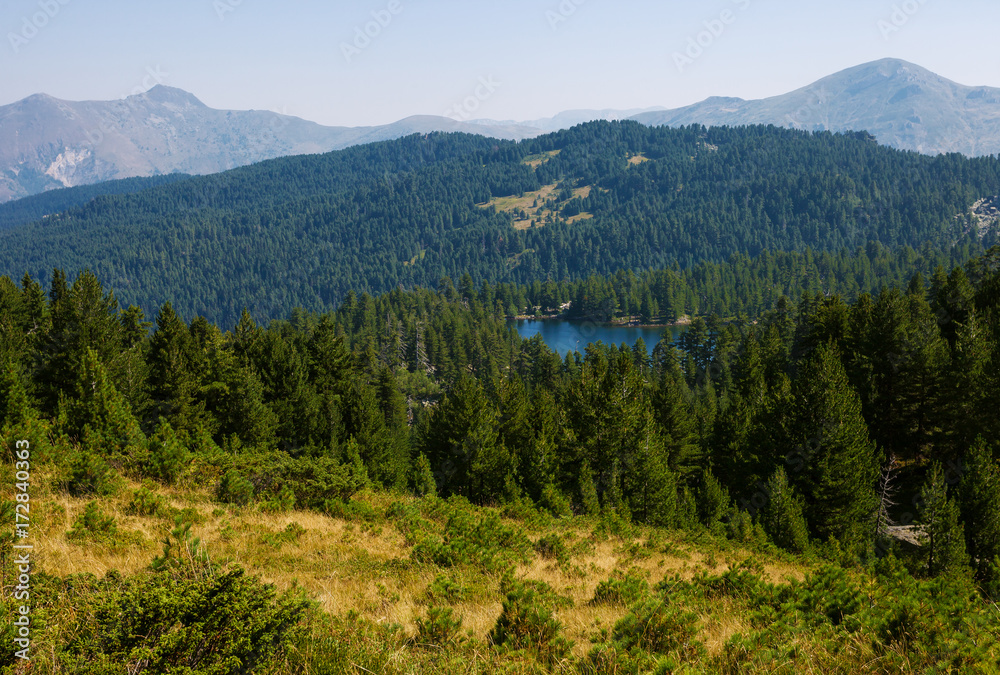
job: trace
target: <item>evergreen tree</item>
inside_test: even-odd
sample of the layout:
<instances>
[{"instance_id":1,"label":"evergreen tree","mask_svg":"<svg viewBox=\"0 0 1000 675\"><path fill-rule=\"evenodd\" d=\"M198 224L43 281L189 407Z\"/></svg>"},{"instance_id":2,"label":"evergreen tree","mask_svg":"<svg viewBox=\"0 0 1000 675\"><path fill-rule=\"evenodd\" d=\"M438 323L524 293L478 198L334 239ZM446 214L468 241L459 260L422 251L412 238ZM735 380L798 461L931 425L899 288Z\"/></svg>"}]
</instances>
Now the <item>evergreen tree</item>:
<instances>
[{"instance_id":1,"label":"evergreen tree","mask_svg":"<svg viewBox=\"0 0 1000 675\"><path fill-rule=\"evenodd\" d=\"M766 501L759 513L759 521L770 538L779 547L797 553L804 552L808 547L808 527L803 514L803 505L789 484L787 476L783 467L778 467L765 486Z\"/></svg>"},{"instance_id":2,"label":"evergreen tree","mask_svg":"<svg viewBox=\"0 0 1000 675\"><path fill-rule=\"evenodd\" d=\"M156 319L156 330L151 339L149 361L149 385L151 401L151 414L165 418L177 432L186 435L196 430L202 422L204 404L197 399L199 387L199 376L202 365L195 345L184 322L173 310L172 305L168 302L163 305Z\"/></svg>"},{"instance_id":3,"label":"evergreen tree","mask_svg":"<svg viewBox=\"0 0 1000 675\"><path fill-rule=\"evenodd\" d=\"M877 504L875 488L879 472L879 460L861 413L861 401L848 380L837 348L831 345L820 345L810 359L803 364L794 384L794 400L791 441L795 450L788 458L792 481L805 497L805 515L816 536L823 539L833 536L845 543L864 543L871 540L871 523Z\"/></svg>"},{"instance_id":4,"label":"evergreen tree","mask_svg":"<svg viewBox=\"0 0 1000 675\"><path fill-rule=\"evenodd\" d=\"M88 348L75 381L74 396L70 398L63 397L60 401L60 419L62 431L71 437L81 440L85 452L95 452L107 457L131 457L146 447L146 440L127 402L114 386L96 351Z\"/></svg>"},{"instance_id":5,"label":"evergreen tree","mask_svg":"<svg viewBox=\"0 0 1000 675\"><path fill-rule=\"evenodd\" d=\"M920 496L920 514L927 540L928 569L931 575L958 574L968 570L969 560L966 549L964 526L959 522L960 514L956 501L949 496L944 471L939 463L934 462Z\"/></svg>"},{"instance_id":6,"label":"evergreen tree","mask_svg":"<svg viewBox=\"0 0 1000 675\"><path fill-rule=\"evenodd\" d=\"M974 442L967 455L964 474L960 486L960 506L962 519L966 526L965 533L966 545L978 578L985 582L992 582L993 564L1000 555L1000 467L985 439L981 437Z\"/></svg>"},{"instance_id":7,"label":"evergreen tree","mask_svg":"<svg viewBox=\"0 0 1000 675\"><path fill-rule=\"evenodd\" d=\"M440 478L439 486L443 493L462 495L477 503L497 502L508 493L510 478L515 475L516 468L512 454L502 444L497 433L497 414L479 383L465 375L459 377L452 389L433 413L430 422L430 433L424 440L424 451Z\"/></svg>"}]
</instances>

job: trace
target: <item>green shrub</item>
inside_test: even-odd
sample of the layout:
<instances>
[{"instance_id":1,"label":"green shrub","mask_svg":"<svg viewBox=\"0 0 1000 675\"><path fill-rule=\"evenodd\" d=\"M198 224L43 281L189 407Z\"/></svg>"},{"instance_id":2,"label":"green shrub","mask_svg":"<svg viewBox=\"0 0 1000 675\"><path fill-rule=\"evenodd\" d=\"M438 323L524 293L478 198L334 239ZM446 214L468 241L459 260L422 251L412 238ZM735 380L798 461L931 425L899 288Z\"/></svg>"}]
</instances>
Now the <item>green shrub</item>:
<instances>
[{"instance_id":1,"label":"green shrub","mask_svg":"<svg viewBox=\"0 0 1000 675\"><path fill-rule=\"evenodd\" d=\"M170 424L162 418L155 434L148 443L149 451L149 472L151 476L167 484L174 484L190 460L191 455Z\"/></svg>"},{"instance_id":2,"label":"green shrub","mask_svg":"<svg viewBox=\"0 0 1000 675\"><path fill-rule=\"evenodd\" d=\"M116 534L117 528L114 518L103 513L95 501L90 501L82 512L78 515L74 522L72 530L66 534L67 539L74 540L90 539L96 541L111 541Z\"/></svg>"},{"instance_id":3,"label":"green shrub","mask_svg":"<svg viewBox=\"0 0 1000 675\"><path fill-rule=\"evenodd\" d=\"M625 574L617 573L607 580L600 582L596 588L592 604L604 604L633 605L649 594L649 583L636 571L631 570Z\"/></svg>"},{"instance_id":4,"label":"green shrub","mask_svg":"<svg viewBox=\"0 0 1000 675\"><path fill-rule=\"evenodd\" d=\"M152 492L147 487L143 487L134 492L130 501L126 508L126 512L133 515L160 516L167 512L168 506L165 500L162 496Z\"/></svg>"},{"instance_id":5,"label":"green shrub","mask_svg":"<svg viewBox=\"0 0 1000 675\"><path fill-rule=\"evenodd\" d=\"M693 588L700 590L704 597L709 599L726 598L741 598L745 599L757 597L770 587L762 581L763 565L759 561L748 559L735 566L731 566L727 571L720 575L711 575L703 571L693 579L692 584ZM672 582L667 582L660 586L661 590Z\"/></svg>"},{"instance_id":6,"label":"green shrub","mask_svg":"<svg viewBox=\"0 0 1000 675\"><path fill-rule=\"evenodd\" d=\"M279 492L273 495L261 504L261 510L268 513L281 513L290 511L295 508L296 502L295 495L292 489L288 486L283 486Z\"/></svg>"},{"instance_id":7,"label":"green shrub","mask_svg":"<svg viewBox=\"0 0 1000 675\"><path fill-rule=\"evenodd\" d=\"M78 624L72 641L67 643L61 656L65 672L113 673L126 671L128 664L141 664L145 673L208 673L227 674L273 672L281 656L295 637L309 604L301 595L286 594L278 597L273 588L237 569L221 575L210 573L191 577L173 574L141 574L128 578L110 575L98 585L86 620Z\"/></svg>"},{"instance_id":8,"label":"green shrub","mask_svg":"<svg viewBox=\"0 0 1000 675\"><path fill-rule=\"evenodd\" d=\"M461 618L454 618L452 608L432 606L427 611L426 619L417 619L417 636L416 641L418 646L430 646L445 648L459 643L464 639L461 633L462 623Z\"/></svg>"},{"instance_id":9,"label":"green shrub","mask_svg":"<svg viewBox=\"0 0 1000 675\"><path fill-rule=\"evenodd\" d=\"M704 647L693 638L697 635L699 622L697 615L674 606L659 598L649 598L634 606L629 613L615 624L612 634L615 645L625 650L635 649L654 654L666 654L677 651L689 658L699 653Z\"/></svg>"},{"instance_id":10,"label":"green shrub","mask_svg":"<svg viewBox=\"0 0 1000 675\"><path fill-rule=\"evenodd\" d=\"M106 495L111 493L114 488L114 473L110 466L98 455L92 452L80 451L75 454L70 469L67 487L70 494L77 497L91 495Z\"/></svg>"},{"instance_id":11,"label":"green shrub","mask_svg":"<svg viewBox=\"0 0 1000 675\"><path fill-rule=\"evenodd\" d=\"M379 515L372 506L365 502L354 500L346 501L339 499L326 500L323 511L330 517L345 520L351 522L377 523L380 519Z\"/></svg>"},{"instance_id":12,"label":"green shrub","mask_svg":"<svg viewBox=\"0 0 1000 675\"><path fill-rule=\"evenodd\" d=\"M278 533L266 534L261 537L261 542L266 545L278 548L287 543L295 543L305 534L306 530L299 523L293 522L288 524L284 530Z\"/></svg>"},{"instance_id":13,"label":"green shrub","mask_svg":"<svg viewBox=\"0 0 1000 675\"><path fill-rule=\"evenodd\" d=\"M235 469L229 469L221 479L217 488L216 495L219 500L223 502L242 506L248 504L254 497L254 487L252 483L244 477Z\"/></svg>"},{"instance_id":14,"label":"green shrub","mask_svg":"<svg viewBox=\"0 0 1000 675\"><path fill-rule=\"evenodd\" d=\"M573 644L562 636L562 624L553 617L553 606L559 600L549 586L541 582L510 582L500 616L487 638L492 645L512 650L525 650L532 654L541 662L550 666L568 655Z\"/></svg>"},{"instance_id":15,"label":"green shrub","mask_svg":"<svg viewBox=\"0 0 1000 675\"><path fill-rule=\"evenodd\" d=\"M439 574L429 586L426 591L426 596L429 601L436 603L442 602L450 604L464 600L466 596L466 589L447 575Z\"/></svg>"},{"instance_id":16,"label":"green shrub","mask_svg":"<svg viewBox=\"0 0 1000 675\"><path fill-rule=\"evenodd\" d=\"M532 544L522 530L504 525L494 513L488 513L478 518L471 508L460 500L450 499L444 503L444 512L448 517L442 537L424 533L411 552L412 558L419 562L433 563L445 567L460 565L476 565L487 571L499 571L517 563L528 563Z\"/></svg>"},{"instance_id":17,"label":"green shrub","mask_svg":"<svg viewBox=\"0 0 1000 675\"><path fill-rule=\"evenodd\" d=\"M554 532L539 538L534 545L534 551L543 558L557 561L561 564L568 562L569 553L566 545L562 537Z\"/></svg>"}]
</instances>

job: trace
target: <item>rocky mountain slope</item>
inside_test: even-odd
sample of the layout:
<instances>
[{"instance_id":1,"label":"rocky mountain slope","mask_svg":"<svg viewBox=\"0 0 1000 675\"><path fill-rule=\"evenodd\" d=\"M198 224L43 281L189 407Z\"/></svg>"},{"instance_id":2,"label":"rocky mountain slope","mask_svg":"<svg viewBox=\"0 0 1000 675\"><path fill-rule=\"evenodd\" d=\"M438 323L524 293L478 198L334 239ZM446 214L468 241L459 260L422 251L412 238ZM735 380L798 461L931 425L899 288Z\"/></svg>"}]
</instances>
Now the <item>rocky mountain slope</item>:
<instances>
[{"instance_id":1,"label":"rocky mountain slope","mask_svg":"<svg viewBox=\"0 0 1000 675\"><path fill-rule=\"evenodd\" d=\"M1000 153L1000 88L964 86L939 76L919 66L897 59L885 59L845 70L790 93L760 100L714 97L690 106L673 110L639 114L631 118L646 124L676 126L697 123L709 126L767 124L805 130L867 130L882 143L897 148L931 154L954 152L975 156Z\"/></svg>"},{"instance_id":2,"label":"rocky mountain slope","mask_svg":"<svg viewBox=\"0 0 1000 675\"><path fill-rule=\"evenodd\" d=\"M267 111L230 111L211 109L186 91L159 85L146 93L115 101L70 102L39 94L0 108L0 203L55 188L70 187L116 179L174 173L209 174L281 156L320 153L364 143L394 139L410 134L437 131L462 131L506 139L522 139L540 134L537 129L507 125L471 125L443 117L413 116L389 125L369 127L326 127L304 120Z\"/></svg>"}]
</instances>

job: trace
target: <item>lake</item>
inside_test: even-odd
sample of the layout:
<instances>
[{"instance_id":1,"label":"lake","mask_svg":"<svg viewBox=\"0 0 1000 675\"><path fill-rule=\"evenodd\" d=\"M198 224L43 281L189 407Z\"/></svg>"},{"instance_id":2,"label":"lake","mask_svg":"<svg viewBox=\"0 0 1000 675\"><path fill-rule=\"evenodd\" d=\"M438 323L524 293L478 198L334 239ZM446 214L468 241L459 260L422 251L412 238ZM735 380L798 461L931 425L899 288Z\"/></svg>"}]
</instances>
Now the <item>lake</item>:
<instances>
[{"instance_id":1,"label":"lake","mask_svg":"<svg viewBox=\"0 0 1000 675\"><path fill-rule=\"evenodd\" d=\"M633 347L640 337L646 342L647 351L651 353L665 331L668 331L674 340L685 330L686 326L652 327L620 326L599 324L591 322L577 322L558 320L517 320L512 322L517 331L523 338L528 339L539 333L548 347L563 356L569 352L579 350L582 354L588 344L600 341L606 344L620 345L624 343Z\"/></svg>"}]
</instances>

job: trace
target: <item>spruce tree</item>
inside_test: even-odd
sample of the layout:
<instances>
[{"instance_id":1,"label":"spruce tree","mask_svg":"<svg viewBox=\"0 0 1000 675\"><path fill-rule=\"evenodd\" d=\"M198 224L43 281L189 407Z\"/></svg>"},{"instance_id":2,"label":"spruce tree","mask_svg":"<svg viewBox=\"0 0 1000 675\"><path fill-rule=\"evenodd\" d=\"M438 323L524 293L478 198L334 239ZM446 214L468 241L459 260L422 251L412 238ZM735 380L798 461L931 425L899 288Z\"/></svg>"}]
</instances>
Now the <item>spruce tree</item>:
<instances>
[{"instance_id":1,"label":"spruce tree","mask_svg":"<svg viewBox=\"0 0 1000 675\"><path fill-rule=\"evenodd\" d=\"M945 478L945 473L940 463L935 462L920 495L920 515L927 540L928 572L933 575L958 574L968 570L969 559L966 548L965 529L961 523L959 509L955 500L948 495L948 488Z\"/></svg>"},{"instance_id":2,"label":"spruce tree","mask_svg":"<svg viewBox=\"0 0 1000 675\"><path fill-rule=\"evenodd\" d=\"M965 534L967 549L979 579L986 582L992 582L992 565L1000 555L1000 471L1000 467L985 439L981 436L973 444L966 457L965 472L960 485L960 504L962 519L966 525Z\"/></svg>"},{"instance_id":3,"label":"spruce tree","mask_svg":"<svg viewBox=\"0 0 1000 675\"><path fill-rule=\"evenodd\" d=\"M875 489L879 473L878 453L869 436L861 411L861 401L848 380L837 347L821 344L810 359L803 364L794 383L794 407L791 439L794 450L787 458L792 481L805 497L805 514L814 534L821 539L835 537L842 542L863 544L872 540L872 520L878 504Z\"/></svg>"},{"instance_id":4,"label":"spruce tree","mask_svg":"<svg viewBox=\"0 0 1000 675\"><path fill-rule=\"evenodd\" d=\"M786 472L783 467L778 467L765 486L766 500L759 513L759 521L770 538L779 547L797 553L804 552L808 547L808 527L803 514L803 505L789 484Z\"/></svg>"},{"instance_id":5,"label":"spruce tree","mask_svg":"<svg viewBox=\"0 0 1000 675\"><path fill-rule=\"evenodd\" d=\"M178 433L186 434L194 431L201 424L204 411L203 404L197 397L200 385L199 378L203 364L186 325L174 311L171 304L167 302L163 305L156 319L157 328L150 342L149 365L149 385L151 400L151 415L166 418Z\"/></svg>"}]
</instances>

